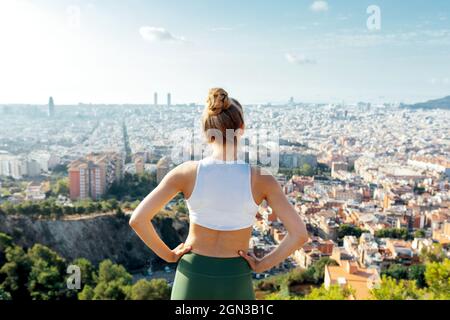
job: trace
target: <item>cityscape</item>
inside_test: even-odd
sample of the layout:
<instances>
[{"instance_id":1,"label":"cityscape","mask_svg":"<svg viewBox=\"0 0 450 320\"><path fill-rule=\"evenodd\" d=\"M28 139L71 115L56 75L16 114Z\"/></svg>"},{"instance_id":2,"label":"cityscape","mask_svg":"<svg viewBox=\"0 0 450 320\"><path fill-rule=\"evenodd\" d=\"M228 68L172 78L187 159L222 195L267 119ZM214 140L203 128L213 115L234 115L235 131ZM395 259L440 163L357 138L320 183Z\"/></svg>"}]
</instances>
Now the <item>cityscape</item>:
<instances>
[{"instance_id":1,"label":"cityscape","mask_svg":"<svg viewBox=\"0 0 450 320\"><path fill-rule=\"evenodd\" d=\"M186 1L128 0L0 0L0 8L0 248L0 300L26 301L33 300L170 300L177 264L166 262L150 249L130 227L130 217L145 197L179 164L209 156L213 148L206 142L201 122L209 89L222 88L244 108L244 128L238 158L273 175L282 191L308 229L308 241L276 266L263 272L252 272L252 282L256 300L450 300L450 1L330 0L243 1L233 0ZM191 224L184 193L179 193L157 212L150 223L168 248L175 249L187 239ZM279 215L263 200L256 211L248 249L259 259L269 254L285 239L291 239Z\"/></svg>"},{"instance_id":2,"label":"cityscape","mask_svg":"<svg viewBox=\"0 0 450 320\"><path fill-rule=\"evenodd\" d=\"M279 133L279 166L275 175L286 196L307 224L310 240L304 247L298 249L282 264L262 274L253 274L255 281L268 279L296 270L307 270L323 259L333 260L333 264L325 265L321 281L326 289L335 285L352 287L352 299L368 299L372 289L381 283L382 276L394 266L409 267L420 264L424 253L439 250L443 257L449 257L450 230L450 114L447 109L419 108L391 103L320 104L300 103L291 98L283 105L262 104L244 106L247 129L267 128ZM173 133L186 128L197 128L204 106L194 104L172 105L170 93L165 104L158 104L156 92L152 105L58 105L51 96L47 105L5 105L0 108L2 131L0 145L1 209L7 214L23 204L52 202L62 210L46 219L95 219L105 215L117 216L117 210L78 212L75 208L84 201L116 200L126 216L143 197L115 196L110 191L127 177L152 176L156 185L176 164L171 157L179 136ZM282 240L286 233L282 223L264 202L260 207L250 243L251 250L260 257L269 252ZM170 287L175 270L171 265L145 263L133 274L134 280L164 278ZM166 207L180 217L187 214L183 197L177 197ZM8 231L12 224L5 222L0 231ZM195 159L199 155L192 154L190 158Z\"/></svg>"}]
</instances>

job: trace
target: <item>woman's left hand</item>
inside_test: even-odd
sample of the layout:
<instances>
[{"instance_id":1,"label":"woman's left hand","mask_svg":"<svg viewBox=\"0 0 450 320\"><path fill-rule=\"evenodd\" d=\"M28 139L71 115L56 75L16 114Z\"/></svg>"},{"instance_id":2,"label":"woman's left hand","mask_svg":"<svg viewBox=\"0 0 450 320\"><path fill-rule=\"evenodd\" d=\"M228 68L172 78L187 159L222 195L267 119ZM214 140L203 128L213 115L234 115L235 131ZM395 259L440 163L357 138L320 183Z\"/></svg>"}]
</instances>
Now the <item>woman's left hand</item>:
<instances>
[{"instance_id":1,"label":"woman's left hand","mask_svg":"<svg viewBox=\"0 0 450 320\"><path fill-rule=\"evenodd\" d=\"M263 271L262 269L261 271L261 260L263 260L258 258L252 253L246 253L241 250L238 251L238 252L240 256L242 256L248 262L250 266L253 271L259 273Z\"/></svg>"},{"instance_id":2,"label":"woman's left hand","mask_svg":"<svg viewBox=\"0 0 450 320\"><path fill-rule=\"evenodd\" d=\"M191 250L192 248L190 245L186 247L184 243L180 243L177 247L170 251L172 252L171 258L166 262L173 263L174 263L178 261L182 256L183 255Z\"/></svg>"}]
</instances>

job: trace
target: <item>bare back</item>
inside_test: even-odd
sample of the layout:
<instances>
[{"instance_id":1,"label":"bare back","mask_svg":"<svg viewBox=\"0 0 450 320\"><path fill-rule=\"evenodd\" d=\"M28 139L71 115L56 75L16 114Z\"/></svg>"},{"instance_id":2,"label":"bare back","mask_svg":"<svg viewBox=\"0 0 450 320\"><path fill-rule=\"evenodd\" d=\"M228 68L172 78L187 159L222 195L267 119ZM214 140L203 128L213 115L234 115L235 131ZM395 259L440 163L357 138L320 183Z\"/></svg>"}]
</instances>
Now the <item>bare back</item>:
<instances>
[{"instance_id":1,"label":"bare back","mask_svg":"<svg viewBox=\"0 0 450 320\"><path fill-rule=\"evenodd\" d=\"M192 252L204 255L218 257L234 257L239 256L238 251L240 250L247 251L249 247L249 241L251 237L252 227L243 229L230 231L223 231L210 229L191 222L188 236L184 244L192 246ZM185 198L189 198L193 191L195 183L198 162L192 161L185 165L184 180L181 186ZM263 193L260 187L261 182L259 170L256 168L252 168L251 179L252 193L254 198L257 203L261 203L264 198Z\"/></svg>"}]
</instances>

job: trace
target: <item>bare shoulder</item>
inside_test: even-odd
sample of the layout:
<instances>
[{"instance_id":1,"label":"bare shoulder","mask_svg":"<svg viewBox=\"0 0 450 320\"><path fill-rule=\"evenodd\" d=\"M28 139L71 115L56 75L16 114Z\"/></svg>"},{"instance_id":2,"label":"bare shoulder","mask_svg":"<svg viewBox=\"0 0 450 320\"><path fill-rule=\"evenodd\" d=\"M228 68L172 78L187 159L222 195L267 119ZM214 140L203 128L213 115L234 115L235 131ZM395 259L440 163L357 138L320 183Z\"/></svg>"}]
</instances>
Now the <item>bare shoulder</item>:
<instances>
[{"instance_id":1,"label":"bare shoulder","mask_svg":"<svg viewBox=\"0 0 450 320\"><path fill-rule=\"evenodd\" d=\"M275 178L268 170L256 165L252 165L251 167L252 173L252 179L254 182L254 186L260 190L262 191L273 190L273 188L277 187L279 186L278 182Z\"/></svg>"},{"instance_id":2,"label":"bare shoulder","mask_svg":"<svg viewBox=\"0 0 450 320\"><path fill-rule=\"evenodd\" d=\"M199 161L187 161L178 165L172 169L166 177L168 178L168 183L175 185L180 189L185 189L186 185L188 185L195 178L198 162Z\"/></svg>"},{"instance_id":3,"label":"bare shoulder","mask_svg":"<svg viewBox=\"0 0 450 320\"><path fill-rule=\"evenodd\" d=\"M191 173L196 171L198 163L198 161L194 161L190 160L191 161L187 161L180 164L173 169L174 173L181 175L186 174L191 174Z\"/></svg>"}]
</instances>

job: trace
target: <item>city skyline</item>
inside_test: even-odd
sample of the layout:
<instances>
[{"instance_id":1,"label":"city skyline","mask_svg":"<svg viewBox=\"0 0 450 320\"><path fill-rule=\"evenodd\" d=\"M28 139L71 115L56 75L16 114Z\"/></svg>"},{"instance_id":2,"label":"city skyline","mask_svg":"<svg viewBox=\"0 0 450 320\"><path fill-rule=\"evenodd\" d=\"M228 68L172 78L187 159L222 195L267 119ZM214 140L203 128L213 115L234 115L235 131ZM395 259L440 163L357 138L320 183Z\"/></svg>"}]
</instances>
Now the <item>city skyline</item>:
<instances>
[{"instance_id":1,"label":"city skyline","mask_svg":"<svg viewBox=\"0 0 450 320\"><path fill-rule=\"evenodd\" d=\"M312 102L366 101L417 102L447 96L450 88L450 67L448 63L450 42L449 16L450 3L436 0L431 6L419 1L410 1L408 5L379 1L289 1L282 3L240 3L236 1L211 1L207 7L200 1L163 3L136 0L127 2L111 1L106 4L98 1L6 0L0 4L0 34L7 49L0 54L0 85L3 89L0 98L1 104L32 103L44 101L51 95L57 97L60 104L94 103L128 103L149 104L153 99L153 92L172 92L172 104L185 103L202 103L209 87L224 87L244 104L277 103L287 101L292 95L297 101ZM380 28L370 29L366 23L374 15L373 4L380 8ZM220 12L219 16L210 12Z\"/></svg>"}]
</instances>

